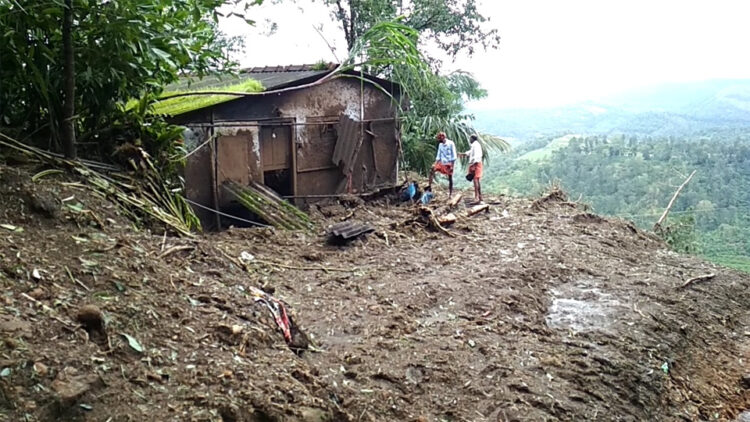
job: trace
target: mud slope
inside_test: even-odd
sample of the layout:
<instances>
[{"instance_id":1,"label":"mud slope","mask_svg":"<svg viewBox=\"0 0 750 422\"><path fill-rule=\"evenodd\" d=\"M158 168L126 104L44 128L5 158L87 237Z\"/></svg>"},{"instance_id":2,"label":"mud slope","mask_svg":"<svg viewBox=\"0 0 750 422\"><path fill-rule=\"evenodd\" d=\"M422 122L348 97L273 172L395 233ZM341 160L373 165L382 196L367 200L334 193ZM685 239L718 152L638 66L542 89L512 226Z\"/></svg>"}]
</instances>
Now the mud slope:
<instances>
[{"instance_id":1,"label":"mud slope","mask_svg":"<svg viewBox=\"0 0 750 422\"><path fill-rule=\"evenodd\" d=\"M322 205L311 210L321 228L319 236L240 228L187 240L134 229L113 205L58 175L31 182L35 169L0 168L0 336L0 420L6 421L302 421L731 420L750 405L747 375L750 371L750 277L666 250L665 244L625 222L599 218L556 196L536 201L499 199L488 213L462 220L449 230L453 238L414 223L411 207L392 205L386 197L367 204L355 201ZM298 355L288 348L265 308L255 304L248 292L250 286L262 287L287 303L315 347ZM345 246L327 245L323 227L346 218L369 222L377 228L374 234ZM689 278L708 274L715 277L679 288Z\"/></svg>"}]
</instances>

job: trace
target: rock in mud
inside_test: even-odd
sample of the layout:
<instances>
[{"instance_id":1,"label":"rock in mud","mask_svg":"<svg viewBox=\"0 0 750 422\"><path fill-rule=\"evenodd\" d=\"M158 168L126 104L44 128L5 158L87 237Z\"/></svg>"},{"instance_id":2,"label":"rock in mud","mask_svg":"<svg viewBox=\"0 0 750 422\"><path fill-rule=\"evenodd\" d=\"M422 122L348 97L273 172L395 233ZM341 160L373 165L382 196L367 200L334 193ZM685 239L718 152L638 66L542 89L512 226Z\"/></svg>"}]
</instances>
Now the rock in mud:
<instances>
[{"instance_id":1,"label":"rock in mud","mask_svg":"<svg viewBox=\"0 0 750 422\"><path fill-rule=\"evenodd\" d=\"M329 414L325 411L321 409L313 408L302 408L300 417L298 422L326 422L331 420Z\"/></svg>"},{"instance_id":2,"label":"rock in mud","mask_svg":"<svg viewBox=\"0 0 750 422\"><path fill-rule=\"evenodd\" d=\"M0 332L8 334L26 336L30 335L31 331L31 325L27 322L9 315L0 315Z\"/></svg>"},{"instance_id":3,"label":"rock in mud","mask_svg":"<svg viewBox=\"0 0 750 422\"><path fill-rule=\"evenodd\" d=\"M34 370L39 376L44 377L49 373L49 369L48 368L44 363L40 362L36 362L32 365Z\"/></svg>"},{"instance_id":4,"label":"rock in mud","mask_svg":"<svg viewBox=\"0 0 750 422\"><path fill-rule=\"evenodd\" d=\"M34 289L28 293L29 296L37 300L49 299L49 294L42 288L36 288Z\"/></svg>"},{"instance_id":5,"label":"rock in mud","mask_svg":"<svg viewBox=\"0 0 750 422\"><path fill-rule=\"evenodd\" d=\"M85 394L95 388L100 387L100 380L98 376L94 375L79 375L78 371L70 367L68 367L61 371L51 385L52 389L55 393L59 402L64 408L72 405L76 402Z\"/></svg>"},{"instance_id":6,"label":"rock in mud","mask_svg":"<svg viewBox=\"0 0 750 422\"><path fill-rule=\"evenodd\" d=\"M55 218L59 217L60 207L58 200L48 192L41 192L31 191L27 192L26 199L31 210L47 218Z\"/></svg>"},{"instance_id":7,"label":"rock in mud","mask_svg":"<svg viewBox=\"0 0 750 422\"><path fill-rule=\"evenodd\" d=\"M104 331L104 321L102 313L100 309L94 305L88 305L81 306L76 315L76 320L88 331Z\"/></svg>"},{"instance_id":8,"label":"rock in mud","mask_svg":"<svg viewBox=\"0 0 750 422\"><path fill-rule=\"evenodd\" d=\"M747 373L743 375L741 382L743 387L747 389L750 389L750 373Z\"/></svg>"},{"instance_id":9,"label":"rock in mud","mask_svg":"<svg viewBox=\"0 0 750 422\"><path fill-rule=\"evenodd\" d=\"M739 415L738 416L735 420L735 422L750 422L750 410L746 410Z\"/></svg>"}]
</instances>

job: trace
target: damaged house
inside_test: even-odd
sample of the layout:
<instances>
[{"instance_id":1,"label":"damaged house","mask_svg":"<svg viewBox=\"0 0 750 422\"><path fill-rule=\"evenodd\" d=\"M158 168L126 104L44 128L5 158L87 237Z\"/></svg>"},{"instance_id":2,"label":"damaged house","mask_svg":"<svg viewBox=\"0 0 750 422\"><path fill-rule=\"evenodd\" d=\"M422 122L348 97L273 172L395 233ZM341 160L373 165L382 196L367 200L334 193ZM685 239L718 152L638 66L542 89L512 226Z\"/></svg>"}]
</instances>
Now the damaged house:
<instances>
[{"instance_id":1,"label":"damaged house","mask_svg":"<svg viewBox=\"0 0 750 422\"><path fill-rule=\"evenodd\" d=\"M183 96L157 103L157 112L169 115L172 122L187 127L185 142L189 152L185 170L186 196L192 202L205 227L216 228L223 223L211 209L237 215L243 211L230 192L223 188L228 181L245 186L261 184L299 205L322 198L345 193L364 193L396 184L400 141L396 116L398 105L394 99L399 97L398 86L388 81L355 72L334 75L335 66L295 66L252 68L242 71L239 78L202 80L180 90L215 94L208 96ZM220 94L235 91L256 91L255 95L237 96Z\"/></svg>"}]
</instances>

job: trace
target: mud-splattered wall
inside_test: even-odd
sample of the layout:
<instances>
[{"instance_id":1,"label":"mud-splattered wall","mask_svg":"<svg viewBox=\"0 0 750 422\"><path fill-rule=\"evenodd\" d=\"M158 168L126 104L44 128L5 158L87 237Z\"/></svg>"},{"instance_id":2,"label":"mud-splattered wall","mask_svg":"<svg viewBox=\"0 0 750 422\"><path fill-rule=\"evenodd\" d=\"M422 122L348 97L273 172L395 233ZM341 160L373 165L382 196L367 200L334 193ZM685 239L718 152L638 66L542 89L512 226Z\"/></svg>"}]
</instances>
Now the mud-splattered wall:
<instances>
[{"instance_id":1,"label":"mud-splattered wall","mask_svg":"<svg viewBox=\"0 0 750 422\"><path fill-rule=\"evenodd\" d=\"M396 105L393 99L371 84L348 78L338 78L311 87L280 93L246 97L179 116L174 121L204 135L197 143L204 146L189 156L185 172L188 199L207 207L237 211L232 198L223 191L222 184L228 180L244 184L256 182L265 184L283 195L296 197L297 204L313 201L316 196L343 193L348 190L358 193L397 183L397 168L399 141L395 116ZM355 159L346 166L338 166L332 159L337 142L354 143ZM343 115L357 122L358 130L346 138L339 136L339 122ZM216 227L218 222L210 213L199 213L207 227ZM345 175L351 169L351 178Z\"/></svg>"}]
</instances>

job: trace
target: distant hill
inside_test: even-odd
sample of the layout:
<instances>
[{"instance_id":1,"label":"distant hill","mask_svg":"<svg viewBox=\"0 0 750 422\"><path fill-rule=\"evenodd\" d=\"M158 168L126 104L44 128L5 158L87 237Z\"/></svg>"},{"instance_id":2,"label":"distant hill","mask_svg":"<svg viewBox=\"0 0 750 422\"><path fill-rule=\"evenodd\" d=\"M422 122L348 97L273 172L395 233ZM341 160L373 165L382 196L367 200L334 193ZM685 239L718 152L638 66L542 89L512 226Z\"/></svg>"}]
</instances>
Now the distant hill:
<instances>
[{"instance_id":1,"label":"distant hill","mask_svg":"<svg viewBox=\"0 0 750 422\"><path fill-rule=\"evenodd\" d=\"M750 79L744 80L713 80L697 82L665 84L639 89L593 101L555 108L537 109L506 109L474 111L477 129L498 135L525 138L532 136L556 133L595 133L599 134L622 133L657 136L686 134L716 127L727 128L750 128Z\"/></svg>"}]
</instances>

